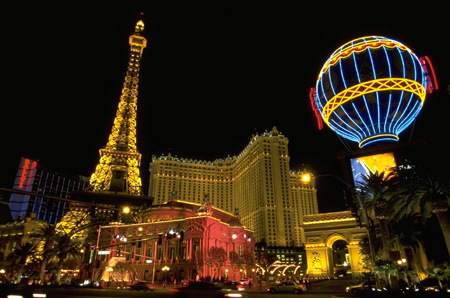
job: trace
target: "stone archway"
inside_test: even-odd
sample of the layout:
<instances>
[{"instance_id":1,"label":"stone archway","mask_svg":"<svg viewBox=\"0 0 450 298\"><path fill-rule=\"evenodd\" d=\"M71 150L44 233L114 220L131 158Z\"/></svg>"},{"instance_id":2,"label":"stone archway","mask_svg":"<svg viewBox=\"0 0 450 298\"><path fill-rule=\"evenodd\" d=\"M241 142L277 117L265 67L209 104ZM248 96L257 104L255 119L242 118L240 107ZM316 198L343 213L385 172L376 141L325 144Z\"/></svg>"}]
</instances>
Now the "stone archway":
<instances>
[{"instance_id":1,"label":"stone archway","mask_svg":"<svg viewBox=\"0 0 450 298\"><path fill-rule=\"evenodd\" d=\"M305 243L307 263L308 268L307 272L310 277L328 277L335 276L335 255L333 252L333 247L337 243L345 243L346 250L345 255L345 261L349 267L353 278L357 277L364 272L363 265L360 261L360 251L359 242L367 233L365 228L361 228L357 226L355 218L352 216L350 211L345 211L341 212L337 212L303 216L303 224L305 235Z\"/></svg>"}]
</instances>

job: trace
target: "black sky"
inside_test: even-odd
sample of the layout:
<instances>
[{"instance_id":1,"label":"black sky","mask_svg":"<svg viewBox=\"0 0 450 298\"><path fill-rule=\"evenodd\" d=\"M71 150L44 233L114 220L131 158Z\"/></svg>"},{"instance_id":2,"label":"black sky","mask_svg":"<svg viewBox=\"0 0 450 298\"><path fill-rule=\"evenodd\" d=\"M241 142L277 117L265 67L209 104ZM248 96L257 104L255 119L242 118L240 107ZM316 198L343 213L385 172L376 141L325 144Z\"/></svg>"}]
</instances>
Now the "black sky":
<instances>
[{"instance_id":1,"label":"black sky","mask_svg":"<svg viewBox=\"0 0 450 298\"><path fill-rule=\"evenodd\" d=\"M428 97L414 127L400 136L401 140L431 137L438 143L449 137L447 120L450 98L446 87L450 84L448 37L449 33L448 14L439 1L429 1L413 7L409 2L386 1L322 2L316 4L292 3L243 4L239 2L209 5L171 2L164 4L141 4L149 1L97 2L69 1L59 7L52 4L15 4L1 12L2 56L2 115L0 121L2 144L0 187L11 188L21 156L38 159L50 168L79 175L90 176L99 160L98 150L106 145L121 92L129 53L128 37L132 34L140 12L145 23L144 36L149 40L141 64L138 106L138 148L142 156L141 173L147 194L150 156L171 153L180 157L211 160L241 153L255 132L261 133L275 126L288 138L292 170L306 165L318 174L329 173L342 176L337 153L348 149L331 129L318 130L308 95L324 62L337 47L353 39L368 35L379 35L398 40L408 46L419 56L429 56L436 70L441 89ZM321 195L319 188L319 205L321 213L342 208L340 189L327 180ZM448 159L442 165L449 165Z\"/></svg>"}]
</instances>

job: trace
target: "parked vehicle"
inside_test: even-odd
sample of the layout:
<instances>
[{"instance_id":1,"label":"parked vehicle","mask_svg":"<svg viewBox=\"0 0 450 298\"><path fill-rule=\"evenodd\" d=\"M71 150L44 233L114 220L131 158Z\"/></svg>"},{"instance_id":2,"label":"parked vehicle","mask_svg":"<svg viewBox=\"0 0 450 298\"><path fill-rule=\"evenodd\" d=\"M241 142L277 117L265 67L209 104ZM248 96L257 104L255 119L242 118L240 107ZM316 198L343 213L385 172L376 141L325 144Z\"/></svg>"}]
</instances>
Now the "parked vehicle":
<instances>
[{"instance_id":1,"label":"parked vehicle","mask_svg":"<svg viewBox=\"0 0 450 298\"><path fill-rule=\"evenodd\" d=\"M130 286L130 290L138 290L136 291L143 290L145 291L150 290L154 290L154 285L152 283L144 281L140 281Z\"/></svg>"},{"instance_id":2,"label":"parked vehicle","mask_svg":"<svg viewBox=\"0 0 450 298\"><path fill-rule=\"evenodd\" d=\"M234 281L229 281L222 284L220 282L218 285L223 289L227 289L241 291L245 291L245 287L241 283Z\"/></svg>"},{"instance_id":3,"label":"parked vehicle","mask_svg":"<svg viewBox=\"0 0 450 298\"><path fill-rule=\"evenodd\" d=\"M249 285L250 282L252 282L254 281L250 278L244 278L246 279L242 279L238 282L242 285Z\"/></svg>"},{"instance_id":4,"label":"parked vehicle","mask_svg":"<svg viewBox=\"0 0 450 298\"><path fill-rule=\"evenodd\" d=\"M439 283L438 279L434 278L426 278L420 282L420 288L425 291L438 292L442 291L445 292L450 292L450 288L449 287L448 282L441 281L441 283ZM441 287L442 285L442 289Z\"/></svg>"},{"instance_id":5,"label":"parked vehicle","mask_svg":"<svg viewBox=\"0 0 450 298\"><path fill-rule=\"evenodd\" d=\"M346 287L346 292L357 295L356 294L366 293L370 292L377 291L376 286L376 282L372 280L368 281L365 281L361 283L354 285ZM378 290L386 290L386 285L382 282L381 286L382 288Z\"/></svg>"},{"instance_id":6,"label":"parked vehicle","mask_svg":"<svg viewBox=\"0 0 450 298\"><path fill-rule=\"evenodd\" d=\"M273 284L266 289L266 291L272 294L279 293L285 293L287 292L296 294L300 294L307 289L305 287L303 284L299 284L293 281L286 281L278 284Z\"/></svg>"},{"instance_id":7,"label":"parked vehicle","mask_svg":"<svg viewBox=\"0 0 450 298\"><path fill-rule=\"evenodd\" d=\"M24 285L20 284L10 284L2 285L4 284L0 285L0 293L5 296L0 296L1 297L11 297L34 298L45 298L46 296L45 290L37 286Z\"/></svg>"},{"instance_id":8,"label":"parked vehicle","mask_svg":"<svg viewBox=\"0 0 450 298\"><path fill-rule=\"evenodd\" d=\"M194 282L184 287L176 288L171 289L170 291L175 293L175 297L192 298L199 298L197 297L206 298L215 298L236 297L238 298L243 297L247 297L245 292L233 289L229 286L226 286L223 284L211 282L200 281L198 282Z\"/></svg>"}]
</instances>

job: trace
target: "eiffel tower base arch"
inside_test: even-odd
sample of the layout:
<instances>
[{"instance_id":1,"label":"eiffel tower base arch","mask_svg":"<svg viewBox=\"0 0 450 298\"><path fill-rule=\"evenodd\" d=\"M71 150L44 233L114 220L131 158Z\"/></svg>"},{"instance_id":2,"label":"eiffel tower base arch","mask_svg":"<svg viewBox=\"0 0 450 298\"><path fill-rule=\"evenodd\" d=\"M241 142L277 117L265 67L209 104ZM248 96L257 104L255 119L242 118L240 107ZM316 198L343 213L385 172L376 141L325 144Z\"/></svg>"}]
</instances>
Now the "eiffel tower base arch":
<instances>
[{"instance_id":1,"label":"eiffel tower base arch","mask_svg":"<svg viewBox=\"0 0 450 298\"><path fill-rule=\"evenodd\" d=\"M348 252L346 257L348 269L347 271L351 273L351 278L358 278L362 273L366 272L360 253L361 250L359 244L367 234L367 229L358 227L350 212L339 212L339 214L334 213L318 214L311 216L305 216L304 221L305 245L307 264L307 277L311 278L318 277L336 277L334 270L335 264L333 256L333 244L339 240L345 241Z\"/></svg>"}]
</instances>

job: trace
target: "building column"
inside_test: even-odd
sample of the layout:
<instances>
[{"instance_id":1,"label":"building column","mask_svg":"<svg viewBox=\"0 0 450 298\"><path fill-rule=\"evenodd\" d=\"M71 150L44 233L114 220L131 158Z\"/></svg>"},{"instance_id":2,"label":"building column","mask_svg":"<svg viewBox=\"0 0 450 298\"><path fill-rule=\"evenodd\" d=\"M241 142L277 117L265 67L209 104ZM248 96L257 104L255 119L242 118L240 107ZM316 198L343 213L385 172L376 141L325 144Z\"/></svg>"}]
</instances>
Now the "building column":
<instances>
[{"instance_id":1,"label":"building column","mask_svg":"<svg viewBox=\"0 0 450 298\"><path fill-rule=\"evenodd\" d=\"M353 244L347 244L347 246L350 258L350 262L352 273L352 278L358 278L362 273L366 271L362 266L362 262L360 262L360 252L361 250L359 245Z\"/></svg>"}]
</instances>

